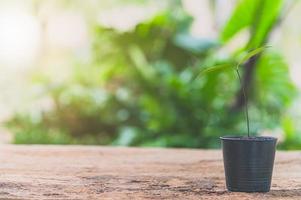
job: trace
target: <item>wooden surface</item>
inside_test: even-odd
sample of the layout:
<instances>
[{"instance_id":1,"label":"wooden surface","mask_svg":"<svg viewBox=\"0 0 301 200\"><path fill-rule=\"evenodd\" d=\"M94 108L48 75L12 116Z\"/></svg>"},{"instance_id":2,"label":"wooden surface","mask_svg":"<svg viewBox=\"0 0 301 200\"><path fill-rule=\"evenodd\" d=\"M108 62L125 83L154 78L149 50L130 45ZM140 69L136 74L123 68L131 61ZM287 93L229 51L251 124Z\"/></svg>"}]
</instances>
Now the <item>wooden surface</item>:
<instances>
[{"instance_id":1,"label":"wooden surface","mask_svg":"<svg viewBox=\"0 0 301 200\"><path fill-rule=\"evenodd\" d=\"M96 147L72 146L23 146L5 145L0 147L0 199L232 199L301 199L301 152L277 152L271 192L263 194L255 193L235 193L227 192L225 188L223 166L221 152L216 150L152 149L130 148Z\"/></svg>"}]
</instances>

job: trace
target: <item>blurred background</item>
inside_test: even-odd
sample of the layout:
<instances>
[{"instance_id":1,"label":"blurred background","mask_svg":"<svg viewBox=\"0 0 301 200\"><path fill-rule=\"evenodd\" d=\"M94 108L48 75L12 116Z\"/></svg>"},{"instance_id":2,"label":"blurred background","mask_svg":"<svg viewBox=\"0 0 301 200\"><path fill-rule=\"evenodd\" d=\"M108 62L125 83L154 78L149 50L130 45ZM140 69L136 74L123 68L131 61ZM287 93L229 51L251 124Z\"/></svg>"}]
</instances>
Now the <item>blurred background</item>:
<instances>
[{"instance_id":1,"label":"blurred background","mask_svg":"<svg viewBox=\"0 0 301 200\"><path fill-rule=\"evenodd\" d=\"M213 66L226 64L235 65L246 52L265 45L270 46L265 51L251 58L241 66L242 81L249 98L251 135L272 135L279 138L279 149L301 149L301 101L300 97L301 79L301 25L301 2L296 0L114 0L69 0L1 0L0 5L0 133L0 143L35 144L78 144L212 148L219 148L219 137L223 135L246 135L247 131L244 113L245 102L242 93L242 88L233 68L221 70L199 76L201 72Z\"/></svg>"}]
</instances>

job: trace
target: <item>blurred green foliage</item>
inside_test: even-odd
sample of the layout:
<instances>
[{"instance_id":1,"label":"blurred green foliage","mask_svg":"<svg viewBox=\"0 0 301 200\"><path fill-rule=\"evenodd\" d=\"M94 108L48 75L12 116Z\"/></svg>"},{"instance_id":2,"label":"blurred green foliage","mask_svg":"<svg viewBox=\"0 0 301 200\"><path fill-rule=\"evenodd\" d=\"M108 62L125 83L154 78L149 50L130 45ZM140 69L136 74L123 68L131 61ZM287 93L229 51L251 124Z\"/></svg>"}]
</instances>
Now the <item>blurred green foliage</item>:
<instances>
[{"instance_id":1,"label":"blurred green foliage","mask_svg":"<svg viewBox=\"0 0 301 200\"><path fill-rule=\"evenodd\" d=\"M46 77L39 78L34 84L41 86L44 92L42 96L50 98L53 103L52 109L45 111L37 109L33 111L17 113L7 122L8 127L15 133L15 143L96 144L131 145L211 148L219 145L219 136L226 135L246 135L245 119L242 111L235 111L231 109L236 94L240 87L239 82L232 69L228 69L215 73L209 73L199 77L199 73L213 65L234 64L244 52L266 44L268 37L281 13L282 0L272 1L244 0L240 1L222 30L220 30L220 39L197 38L190 35L189 30L193 20L180 6L157 14L154 18L140 23L132 30L127 32L96 26L93 37L92 58L89 65L75 64L72 76L62 84L56 86ZM290 121L283 117L296 92L288 74L288 67L281 54L274 49L266 51L259 57L249 95L251 130L253 134L266 129L272 129L284 127L289 141L292 130ZM250 36L247 42L233 52L220 53L231 39L244 29L249 29Z\"/></svg>"}]
</instances>

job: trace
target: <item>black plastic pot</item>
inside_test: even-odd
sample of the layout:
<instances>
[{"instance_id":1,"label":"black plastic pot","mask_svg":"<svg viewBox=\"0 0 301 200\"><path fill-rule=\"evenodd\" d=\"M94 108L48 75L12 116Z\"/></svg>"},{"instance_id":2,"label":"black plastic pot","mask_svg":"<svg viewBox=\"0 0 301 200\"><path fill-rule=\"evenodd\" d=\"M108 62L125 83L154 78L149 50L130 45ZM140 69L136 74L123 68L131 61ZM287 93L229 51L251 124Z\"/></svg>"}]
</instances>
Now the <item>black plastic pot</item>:
<instances>
[{"instance_id":1,"label":"black plastic pot","mask_svg":"<svg viewBox=\"0 0 301 200\"><path fill-rule=\"evenodd\" d=\"M227 189L234 192L268 192L270 189L273 167L274 162L275 152L276 143L277 139L272 137L246 137L224 136L226 137L221 137L222 145Z\"/></svg>"}]
</instances>

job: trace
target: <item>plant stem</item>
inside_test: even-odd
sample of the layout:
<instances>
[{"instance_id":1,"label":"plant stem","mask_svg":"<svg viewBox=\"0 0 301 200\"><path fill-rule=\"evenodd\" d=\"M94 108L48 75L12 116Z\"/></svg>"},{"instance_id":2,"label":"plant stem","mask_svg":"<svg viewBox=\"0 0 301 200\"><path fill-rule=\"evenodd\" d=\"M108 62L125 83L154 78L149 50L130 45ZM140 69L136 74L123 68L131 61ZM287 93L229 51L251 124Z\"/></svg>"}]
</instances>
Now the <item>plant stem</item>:
<instances>
[{"instance_id":1,"label":"plant stem","mask_svg":"<svg viewBox=\"0 0 301 200\"><path fill-rule=\"evenodd\" d=\"M242 82L242 81L238 68L236 68L236 72L239 79L241 85L244 98L245 102L245 114L247 125L247 129L248 137L250 137L249 119L248 108L248 100L246 95L245 88Z\"/></svg>"}]
</instances>

